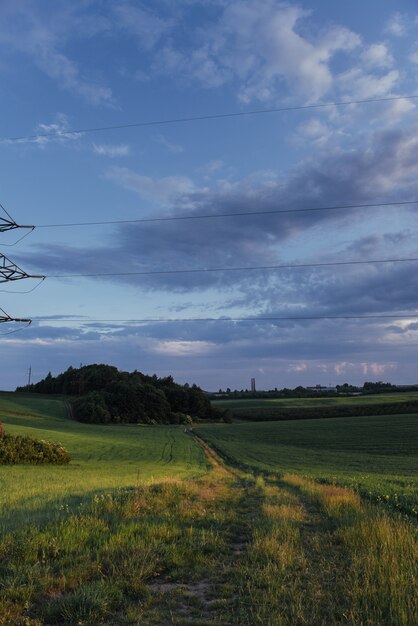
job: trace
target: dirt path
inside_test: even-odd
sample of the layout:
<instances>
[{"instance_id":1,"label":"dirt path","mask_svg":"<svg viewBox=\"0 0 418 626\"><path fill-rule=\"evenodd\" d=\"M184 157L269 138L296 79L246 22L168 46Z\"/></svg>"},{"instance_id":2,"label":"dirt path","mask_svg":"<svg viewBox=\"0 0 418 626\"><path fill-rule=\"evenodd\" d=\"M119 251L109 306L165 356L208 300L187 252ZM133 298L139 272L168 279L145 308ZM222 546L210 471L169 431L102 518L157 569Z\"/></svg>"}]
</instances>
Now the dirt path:
<instances>
[{"instance_id":1,"label":"dirt path","mask_svg":"<svg viewBox=\"0 0 418 626\"><path fill-rule=\"evenodd\" d=\"M142 622L151 625L205 626L212 624L227 626L299 626L366 625L409 626L407 614L402 607L402 593L393 582L382 578L382 594L387 608L382 607L375 581L379 575L378 562L385 545L379 546L375 539L370 554L365 550L364 563L360 562L350 542L354 539L353 528L364 526L371 509L367 504L364 509L357 495L341 488L317 484L297 476L289 476L282 479L272 476L258 477L229 466L206 442L196 437L212 468L211 477L194 495L205 503L205 531L218 539L219 547L201 564L197 553L194 569L182 570L150 586L159 610L156 620ZM364 588L371 584L373 597L369 604L363 600ZM198 526L202 519L191 522ZM370 519L370 529L376 520Z\"/></svg>"},{"instance_id":2,"label":"dirt path","mask_svg":"<svg viewBox=\"0 0 418 626\"><path fill-rule=\"evenodd\" d=\"M70 420L75 420L73 409L71 403L67 400L65 400L64 403L65 408L67 412L67 415Z\"/></svg>"},{"instance_id":3,"label":"dirt path","mask_svg":"<svg viewBox=\"0 0 418 626\"><path fill-rule=\"evenodd\" d=\"M206 567L180 575L176 581L166 577L150 586L160 608L159 617L161 621L161 607L165 607L164 621L149 624L175 624L182 626L216 624L240 626L290 624L309 624L309 615L319 618L329 615L329 624L336 623L333 609L332 594L337 578L337 572L341 566L340 547L333 537L329 520L305 497L297 493L297 489L274 479L267 482L227 465L207 443L196 437L197 442L203 449L212 469L211 500L207 510L210 516L212 508L218 512L213 525L208 524L208 532L214 531L222 537L222 547ZM299 597L298 609L294 611L295 597ZM202 490L201 497L209 495Z\"/></svg>"}]
</instances>

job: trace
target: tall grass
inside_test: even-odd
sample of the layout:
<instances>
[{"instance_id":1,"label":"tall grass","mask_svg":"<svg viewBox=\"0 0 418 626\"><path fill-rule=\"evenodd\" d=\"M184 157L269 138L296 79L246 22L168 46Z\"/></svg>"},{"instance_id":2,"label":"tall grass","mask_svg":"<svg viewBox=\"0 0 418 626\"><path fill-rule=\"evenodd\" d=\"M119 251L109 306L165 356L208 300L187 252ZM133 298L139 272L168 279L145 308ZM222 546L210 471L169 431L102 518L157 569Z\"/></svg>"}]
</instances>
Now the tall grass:
<instances>
[{"instance_id":1,"label":"tall grass","mask_svg":"<svg viewBox=\"0 0 418 626\"><path fill-rule=\"evenodd\" d=\"M334 517L356 514L361 510L361 503L359 495L351 490L338 486L320 484L310 479L296 475L284 475L283 482L289 485L297 487L309 495L311 499L319 504L327 516Z\"/></svg>"},{"instance_id":2,"label":"tall grass","mask_svg":"<svg viewBox=\"0 0 418 626\"><path fill-rule=\"evenodd\" d=\"M408 626L416 621L417 615L415 575L417 563L413 528L410 523L386 515L379 509L366 503L361 503L358 495L352 491L331 485L322 485L300 476L288 475L282 479L286 484L299 489L313 502L318 505L334 525L334 536L342 543L345 566L345 584L347 596L350 600L345 616L347 623L354 625L361 624L372 626L378 624L384 626Z\"/></svg>"},{"instance_id":3,"label":"tall grass","mask_svg":"<svg viewBox=\"0 0 418 626\"><path fill-rule=\"evenodd\" d=\"M251 470L282 474L295 473L326 481L335 485L350 487L367 499L413 517L418 516L417 496L418 492L418 480L416 470L418 431L418 415L401 415L358 418L346 418L261 423L242 423L230 425L206 425L199 428L197 432L234 464Z\"/></svg>"}]
</instances>

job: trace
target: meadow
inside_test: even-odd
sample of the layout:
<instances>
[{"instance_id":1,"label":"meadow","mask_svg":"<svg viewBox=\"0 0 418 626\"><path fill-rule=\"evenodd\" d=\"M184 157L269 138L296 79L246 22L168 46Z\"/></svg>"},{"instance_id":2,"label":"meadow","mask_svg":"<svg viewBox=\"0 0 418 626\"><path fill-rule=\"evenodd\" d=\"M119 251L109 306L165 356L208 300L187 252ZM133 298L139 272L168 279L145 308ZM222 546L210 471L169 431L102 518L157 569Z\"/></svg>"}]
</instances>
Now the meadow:
<instances>
[{"instance_id":1,"label":"meadow","mask_svg":"<svg viewBox=\"0 0 418 626\"><path fill-rule=\"evenodd\" d=\"M24 394L13 394L1 393L0 398L0 415L6 431L11 434L27 435L62 444L71 454L71 463L67 466L0 466L0 529L41 522L61 515L77 506L83 498L121 488L134 488L139 482L144 483L161 480L165 477L182 478L197 476L208 470L202 450L179 428L171 426L117 425L89 425L70 420L63 399Z\"/></svg>"},{"instance_id":2,"label":"meadow","mask_svg":"<svg viewBox=\"0 0 418 626\"><path fill-rule=\"evenodd\" d=\"M212 400L213 406L232 410L237 409L242 409L294 407L348 406L386 404L411 402L418 401L418 392L399 392L395 393L370 394L357 396L313 397L268 398L243 399L225 398Z\"/></svg>"},{"instance_id":3,"label":"meadow","mask_svg":"<svg viewBox=\"0 0 418 626\"><path fill-rule=\"evenodd\" d=\"M0 626L113 626L121 624L148 626L296 626L410 626L416 622L413 510L415 436L417 425L416 416L306 420L294 422L199 424L193 437L178 426L87 425L71 421L62 398L0 394L0 414L7 432L33 435L64 444L73 458L69 466L0 466ZM398 486L403 511L374 504L359 496L358 489L369 480L378 493L377 481ZM335 482L353 480L355 489L320 482L327 478Z\"/></svg>"},{"instance_id":4,"label":"meadow","mask_svg":"<svg viewBox=\"0 0 418 626\"><path fill-rule=\"evenodd\" d=\"M295 472L317 479L353 487L363 495L377 502L385 503L398 510L414 515L418 514L417 502L418 484L416 461L418 454L418 416L409 414L398 415L321 419L274 422L241 422L230 425L214 424L201 426L197 432L231 462L238 466L253 470L280 473Z\"/></svg>"}]
</instances>

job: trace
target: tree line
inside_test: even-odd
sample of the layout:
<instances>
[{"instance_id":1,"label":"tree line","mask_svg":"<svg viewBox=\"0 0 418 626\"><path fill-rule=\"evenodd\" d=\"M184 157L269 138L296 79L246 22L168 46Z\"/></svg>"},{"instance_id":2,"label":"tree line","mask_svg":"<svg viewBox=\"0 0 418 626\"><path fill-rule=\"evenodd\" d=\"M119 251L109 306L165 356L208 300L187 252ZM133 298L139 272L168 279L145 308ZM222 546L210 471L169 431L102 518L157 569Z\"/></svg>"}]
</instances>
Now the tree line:
<instances>
[{"instance_id":1,"label":"tree line","mask_svg":"<svg viewBox=\"0 0 418 626\"><path fill-rule=\"evenodd\" d=\"M150 376L137 371L131 372L119 371L116 367L103 364L94 364L76 368L70 367L64 372L55 377L50 373L42 380L37 383L17 388L15 391L67 395L75 418L80 421L95 423L181 423L189 421L193 418L208 419L222 417L218 409L213 409L205 392L196 385L181 385L175 382L171 376L159 378L155 375Z\"/></svg>"}]
</instances>

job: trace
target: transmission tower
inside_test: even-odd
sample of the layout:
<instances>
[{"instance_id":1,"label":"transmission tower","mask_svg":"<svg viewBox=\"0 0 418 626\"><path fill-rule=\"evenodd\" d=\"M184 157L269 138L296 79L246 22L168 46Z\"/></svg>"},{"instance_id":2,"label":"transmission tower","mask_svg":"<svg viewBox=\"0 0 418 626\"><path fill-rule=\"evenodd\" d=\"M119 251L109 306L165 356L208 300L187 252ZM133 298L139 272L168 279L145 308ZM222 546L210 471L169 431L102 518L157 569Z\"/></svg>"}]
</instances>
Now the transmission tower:
<instances>
[{"instance_id":1,"label":"transmission tower","mask_svg":"<svg viewBox=\"0 0 418 626\"><path fill-rule=\"evenodd\" d=\"M20 225L14 220L1 203L0 202L0 207L5 213L6 217L0 215L0 232L4 232L16 229L27 229L34 230L35 226L31 225Z\"/></svg>"},{"instance_id":2,"label":"transmission tower","mask_svg":"<svg viewBox=\"0 0 418 626\"><path fill-rule=\"evenodd\" d=\"M0 253L0 283L14 281L28 278L32 278L45 279L45 275L31 275L27 273L9 259L4 255Z\"/></svg>"},{"instance_id":3,"label":"transmission tower","mask_svg":"<svg viewBox=\"0 0 418 626\"><path fill-rule=\"evenodd\" d=\"M44 280L46 276L38 275L31 275L23 270L6 256L0 253L0 283L12 282L15 281L30 278L37 278ZM20 225L14 220L0 202L0 207L3 211L4 215L0 216L0 233L18 229L28 229L33 230L35 226ZM27 318L20 318L12 317L1 308L0 309L0 323L13 322L31 324L32 320Z\"/></svg>"},{"instance_id":4,"label":"transmission tower","mask_svg":"<svg viewBox=\"0 0 418 626\"><path fill-rule=\"evenodd\" d=\"M31 324L32 320L31 319L23 318L14 318L9 315L1 308L0 309L0 323L9 322L20 322L24 323Z\"/></svg>"}]
</instances>

